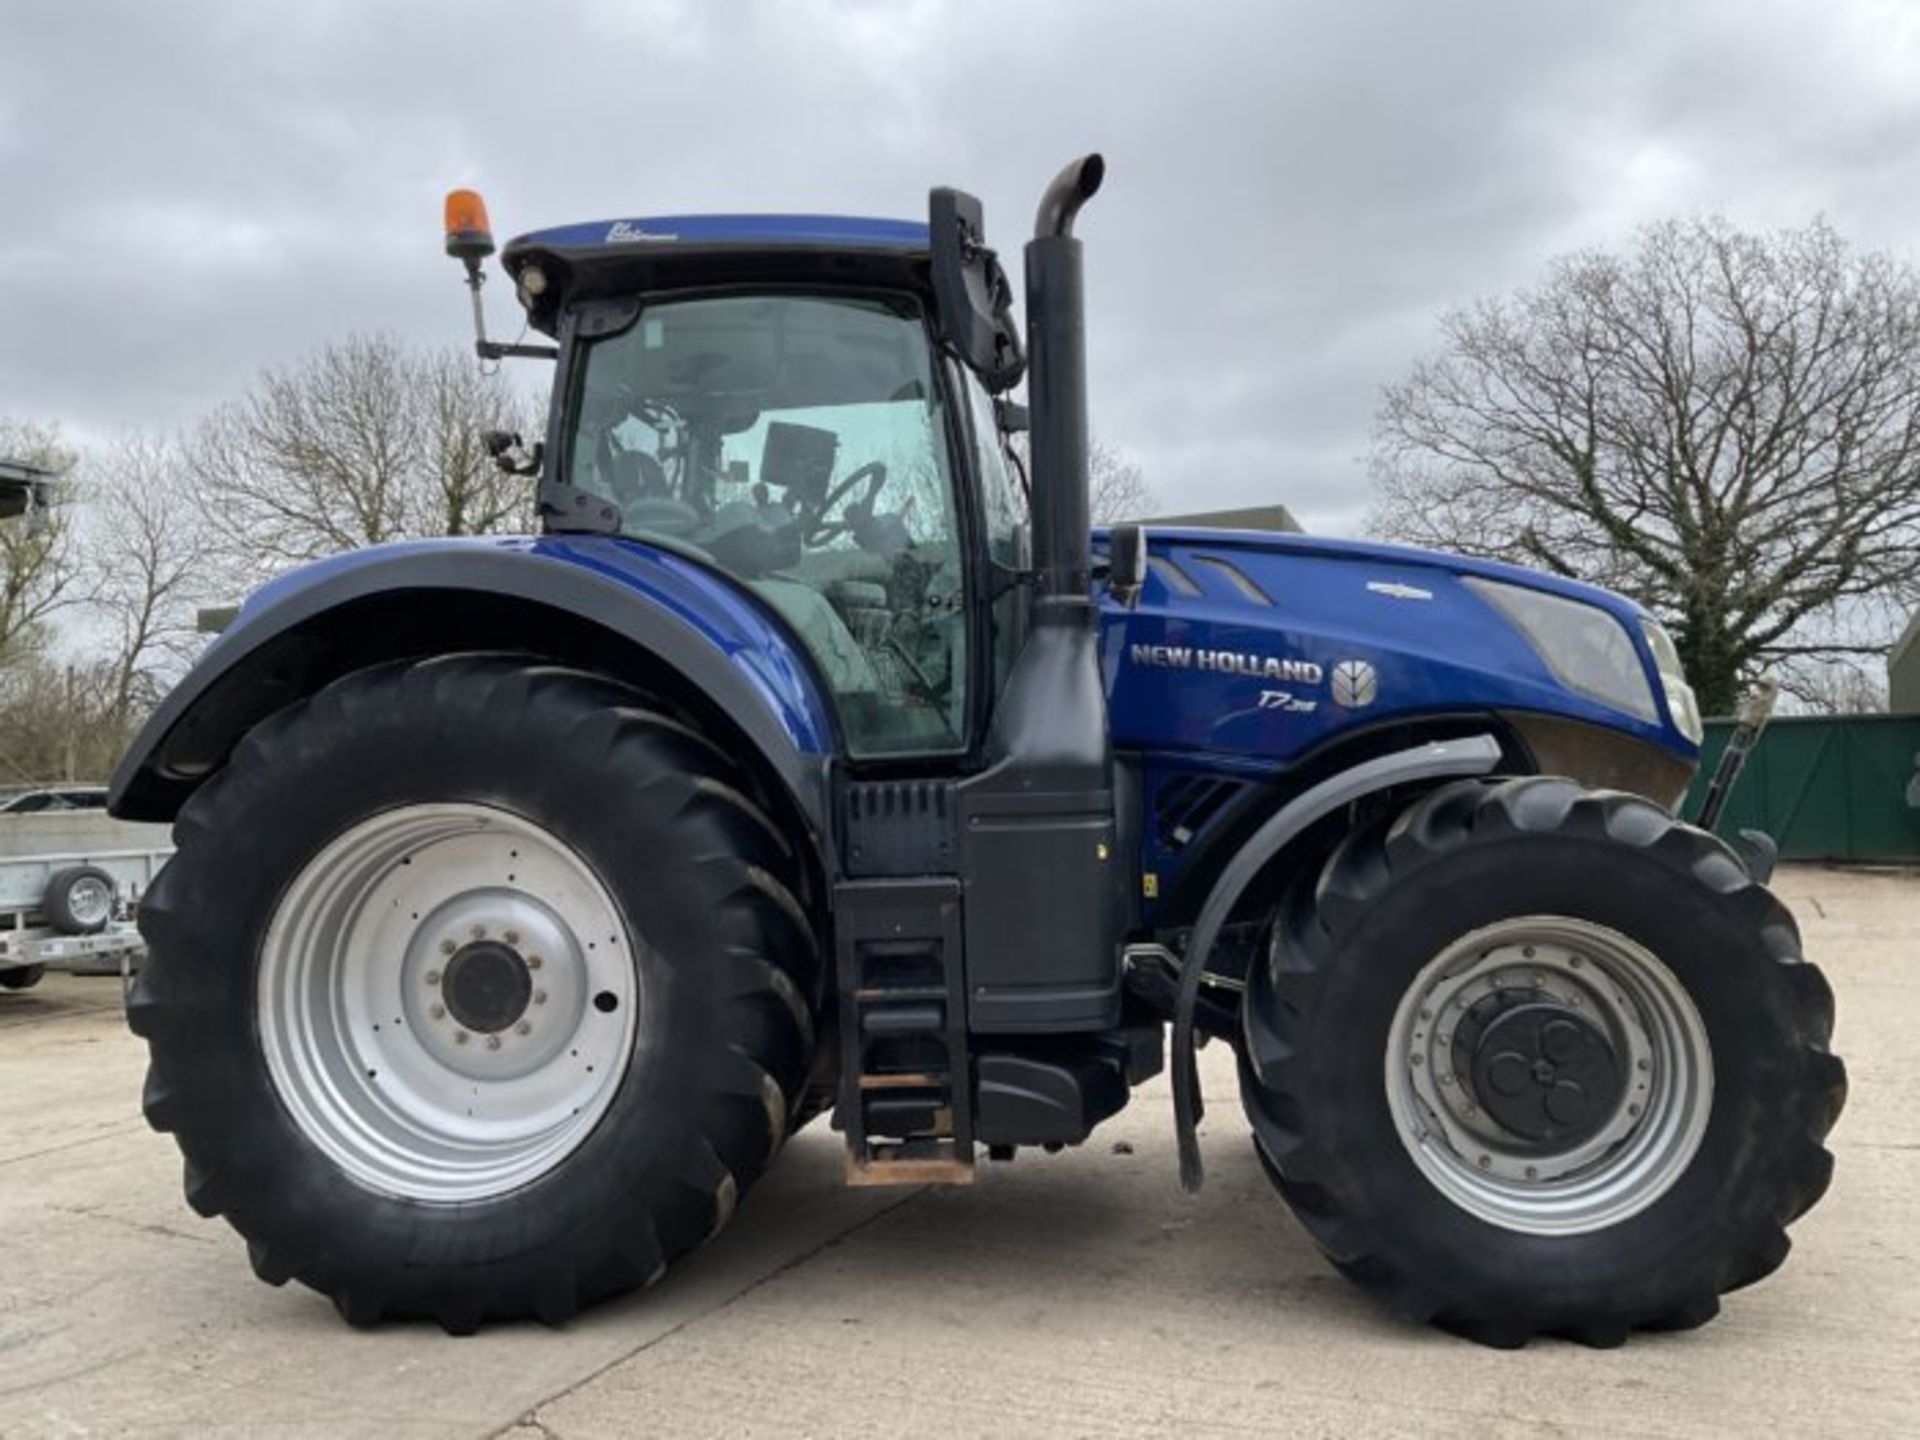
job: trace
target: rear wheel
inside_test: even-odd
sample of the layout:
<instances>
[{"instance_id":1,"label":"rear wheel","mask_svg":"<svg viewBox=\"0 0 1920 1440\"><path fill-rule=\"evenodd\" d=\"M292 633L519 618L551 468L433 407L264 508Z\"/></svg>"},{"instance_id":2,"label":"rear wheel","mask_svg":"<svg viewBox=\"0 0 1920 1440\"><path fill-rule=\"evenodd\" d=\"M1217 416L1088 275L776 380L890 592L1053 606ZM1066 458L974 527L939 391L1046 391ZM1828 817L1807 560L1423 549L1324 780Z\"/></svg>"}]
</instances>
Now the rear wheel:
<instances>
[{"instance_id":1,"label":"rear wheel","mask_svg":"<svg viewBox=\"0 0 1920 1440\"><path fill-rule=\"evenodd\" d=\"M1788 1251L1784 1227L1820 1198L1832 1169L1822 1142L1845 1097L1844 1069L1826 1050L1832 1022L1831 992L1801 956L1792 918L1721 843L1632 796L1586 792L1563 780L1448 785L1392 820L1354 834L1283 902L1268 963L1254 967L1244 1010L1243 1092L1263 1159L1298 1216L1340 1269L1403 1313L1503 1346L1544 1332L1615 1344L1633 1328L1694 1326L1716 1313L1719 1295L1770 1273Z\"/></svg>"},{"instance_id":2,"label":"rear wheel","mask_svg":"<svg viewBox=\"0 0 1920 1440\"><path fill-rule=\"evenodd\" d=\"M45 978L46 966L39 964L0 970L0 989L25 990L37 985Z\"/></svg>"},{"instance_id":3,"label":"rear wheel","mask_svg":"<svg viewBox=\"0 0 1920 1440\"><path fill-rule=\"evenodd\" d=\"M454 1331L525 1314L557 1322L591 1299L644 1284L718 1230L779 1147L810 1062L819 971L797 856L750 793L751 780L709 743L630 689L600 677L508 658L461 656L359 672L263 724L180 813L176 851L140 910L150 952L128 1010L151 1049L146 1114L184 1150L189 1202L239 1229L264 1280L298 1279L329 1295L350 1321L428 1315Z\"/></svg>"}]
</instances>

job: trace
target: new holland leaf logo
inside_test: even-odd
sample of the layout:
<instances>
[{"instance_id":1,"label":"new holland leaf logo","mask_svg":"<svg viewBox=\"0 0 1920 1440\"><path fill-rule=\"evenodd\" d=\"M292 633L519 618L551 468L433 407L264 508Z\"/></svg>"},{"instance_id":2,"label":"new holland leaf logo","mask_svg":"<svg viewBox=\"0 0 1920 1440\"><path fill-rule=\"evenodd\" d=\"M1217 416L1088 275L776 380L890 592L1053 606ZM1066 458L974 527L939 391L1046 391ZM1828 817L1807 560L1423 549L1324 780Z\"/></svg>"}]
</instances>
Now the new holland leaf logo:
<instances>
[{"instance_id":1,"label":"new holland leaf logo","mask_svg":"<svg viewBox=\"0 0 1920 1440\"><path fill-rule=\"evenodd\" d=\"M1335 703L1347 708L1363 708L1373 703L1377 694L1377 676L1373 666L1366 661L1349 660L1335 664L1331 674L1331 694Z\"/></svg>"}]
</instances>

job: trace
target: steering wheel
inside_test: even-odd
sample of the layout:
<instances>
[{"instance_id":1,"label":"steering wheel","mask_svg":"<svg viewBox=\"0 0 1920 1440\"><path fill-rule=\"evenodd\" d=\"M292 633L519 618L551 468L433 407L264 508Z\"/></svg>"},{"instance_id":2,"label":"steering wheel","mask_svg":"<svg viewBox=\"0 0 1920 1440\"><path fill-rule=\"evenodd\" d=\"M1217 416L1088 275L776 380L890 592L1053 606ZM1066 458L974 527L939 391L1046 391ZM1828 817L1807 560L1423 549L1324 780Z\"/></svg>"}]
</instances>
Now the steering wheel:
<instances>
[{"instance_id":1,"label":"steering wheel","mask_svg":"<svg viewBox=\"0 0 1920 1440\"><path fill-rule=\"evenodd\" d=\"M837 537L849 528L848 520L827 521L824 517L843 501L863 482L866 486L866 493L849 504L849 509L864 507L870 511L887 481L887 467L883 462L874 461L860 466L831 488L820 504L815 516L806 521L802 542L809 547L818 547Z\"/></svg>"}]
</instances>

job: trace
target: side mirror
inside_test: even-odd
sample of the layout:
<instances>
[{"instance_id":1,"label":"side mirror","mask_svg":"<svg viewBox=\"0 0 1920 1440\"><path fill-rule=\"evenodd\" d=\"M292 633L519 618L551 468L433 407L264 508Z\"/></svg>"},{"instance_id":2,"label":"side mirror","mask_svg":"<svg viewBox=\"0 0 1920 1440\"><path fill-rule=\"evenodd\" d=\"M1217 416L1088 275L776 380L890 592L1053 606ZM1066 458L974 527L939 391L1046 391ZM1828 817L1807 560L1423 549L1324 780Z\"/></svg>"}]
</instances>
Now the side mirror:
<instances>
[{"instance_id":1,"label":"side mirror","mask_svg":"<svg viewBox=\"0 0 1920 1440\"><path fill-rule=\"evenodd\" d=\"M1145 528L1138 524L1119 524L1110 529L1108 542L1109 560L1107 584L1109 591L1118 602L1130 609L1137 604L1147 572L1148 547Z\"/></svg>"},{"instance_id":2,"label":"side mirror","mask_svg":"<svg viewBox=\"0 0 1920 1440\"><path fill-rule=\"evenodd\" d=\"M1025 355L1013 317L1011 288L995 252L984 243L983 209L977 197L944 186L930 191L929 228L937 330L942 339L995 395L1011 389L1025 373Z\"/></svg>"}]
</instances>

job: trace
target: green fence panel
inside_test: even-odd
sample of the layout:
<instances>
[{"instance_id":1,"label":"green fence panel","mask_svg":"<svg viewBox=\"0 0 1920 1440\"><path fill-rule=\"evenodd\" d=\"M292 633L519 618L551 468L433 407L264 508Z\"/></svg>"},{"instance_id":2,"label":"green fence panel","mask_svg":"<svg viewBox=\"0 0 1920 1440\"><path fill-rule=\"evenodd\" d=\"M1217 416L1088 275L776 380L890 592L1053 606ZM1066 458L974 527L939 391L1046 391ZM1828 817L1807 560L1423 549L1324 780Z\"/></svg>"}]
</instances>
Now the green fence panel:
<instances>
[{"instance_id":1,"label":"green fence panel","mask_svg":"<svg viewBox=\"0 0 1920 1440\"><path fill-rule=\"evenodd\" d=\"M1920 861L1920 715L1872 715L1840 717L1784 717L1772 721L1754 750L1716 829L1729 838L1742 828L1760 828L1776 838L1784 859L1878 861ZM1732 720L1709 721L1700 770L1683 803L1683 814L1694 814L1733 727Z\"/></svg>"}]
</instances>

